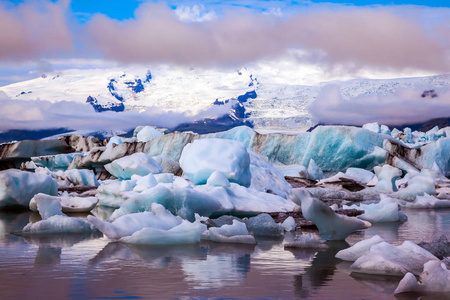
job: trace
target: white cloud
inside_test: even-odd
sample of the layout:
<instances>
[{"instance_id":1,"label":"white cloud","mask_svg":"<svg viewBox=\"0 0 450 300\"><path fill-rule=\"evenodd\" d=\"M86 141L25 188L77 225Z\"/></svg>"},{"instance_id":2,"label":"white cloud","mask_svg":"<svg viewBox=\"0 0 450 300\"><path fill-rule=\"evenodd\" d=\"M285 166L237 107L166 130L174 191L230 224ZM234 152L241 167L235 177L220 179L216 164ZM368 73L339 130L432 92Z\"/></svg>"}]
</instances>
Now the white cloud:
<instances>
[{"instance_id":1,"label":"white cloud","mask_svg":"<svg viewBox=\"0 0 450 300\"><path fill-rule=\"evenodd\" d=\"M206 22L215 20L217 17L215 11L207 11L205 7L206 6L196 4L192 6L179 5L175 10L176 15L177 15L180 21L185 22Z\"/></svg>"},{"instance_id":2,"label":"white cloud","mask_svg":"<svg viewBox=\"0 0 450 300\"><path fill-rule=\"evenodd\" d=\"M372 122L377 122L381 124L392 125L412 124L427 121L435 118L450 117L450 88L436 89L438 96L434 98L426 97L420 97L427 87L406 88L400 89L394 94L384 96L380 94L376 95L362 95L347 100L342 94L339 85L329 85L324 87L314 103L310 106L310 112L317 121L327 124L361 125Z\"/></svg>"}]
</instances>

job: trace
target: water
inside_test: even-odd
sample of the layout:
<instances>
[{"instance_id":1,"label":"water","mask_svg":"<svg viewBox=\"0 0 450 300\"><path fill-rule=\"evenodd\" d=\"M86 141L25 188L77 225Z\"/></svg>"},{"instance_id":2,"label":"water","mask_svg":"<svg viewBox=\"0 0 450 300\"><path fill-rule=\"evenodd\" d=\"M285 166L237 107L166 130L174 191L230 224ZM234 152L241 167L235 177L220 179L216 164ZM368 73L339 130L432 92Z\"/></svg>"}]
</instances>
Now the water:
<instances>
[{"instance_id":1,"label":"water","mask_svg":"<svg viewBox=\"0 0 450 300\"><path fill-rule=\"evenodd\" d=\"M259 298L347 299L417 299L419 295L392 295L399 281L400 277L350 275L349 264L334 258L336 252L363 239L378 234L390 243L399 244L408 239L417 243L423 240L430 241L444 233L450 237L450 210L405 210L410 220L401 225L395 223L375 226L364 231L353 234L344 242L329 243L330 247L327 251L297 250L283 250L283 239L270 240L258 239L258 246L223 244L204 242L195 245L170 247L132 246L119 243L112 243L99 235L62 235L47 237L17 237L6 232L22 229L32 216L28 213L14 214L0 213L0 299L107 299L222 298L254 299ZM442 299L442 295L430 295L421 299ZM289 233L284 239L291 240L295 236Z\"/></svg>"}]
</instances>

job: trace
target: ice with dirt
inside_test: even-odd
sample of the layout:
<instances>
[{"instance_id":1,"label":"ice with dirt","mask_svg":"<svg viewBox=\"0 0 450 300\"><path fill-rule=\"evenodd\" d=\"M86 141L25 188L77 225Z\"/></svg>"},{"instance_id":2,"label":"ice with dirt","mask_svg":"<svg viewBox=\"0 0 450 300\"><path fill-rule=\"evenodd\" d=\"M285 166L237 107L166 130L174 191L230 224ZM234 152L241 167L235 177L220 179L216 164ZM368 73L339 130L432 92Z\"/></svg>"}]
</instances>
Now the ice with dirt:
<instances>
[{"instance_id":1,"label":"ice with dirt","mask_svg":"<svg viewBox=\"0 0 450 300\"><path fill-rule=\"evenodd\" d=\"M419 281L416 278L413 273L407 273L400 282L398 286L395 291L395 294L406 292L426 292L441 293L450 292L450 272L444 263L437 260L433 260L425 263L423 267L423 272L420 274ZM443 299L446 297L442 294Z\"/></svg>"},{"instance_id":2,"label":"ice with dirt","mask_svg":"<svg viewBox=\"0 0 450 300\"><path fill-rule=\"evenodd\" d=\"M150 174L157 174L162 172L162 168L153 158L142 152L138 152L131 155L120 158L115 160L110 163L105 165L106 170L117 178L126 180L131 179L132 175L137 175L144 176Z\"/></svg>"},{"instance_id":3,"label":"ice with dirt","mask_svg":"<svg viewBox=\"0 0 450 300\"><path fill-rule=\"evenodd\" d=\"M250 186L251 181L250 166L250 156L246 148L243 143L236 141L221 139L213 139L205 139L197 140L185 146L180 158L180 165L187 177L195 184L205 184L213 172L219 170L230 182L234 182L246 187Z\"/></svg>"},{"instance_id":4,"label":"ice with dirt","mask_svg":"<svg viewBox=\"0 0 450 300\"><path fill-rule=\"evenodd\" d=\"M42 174L38 174L22 171L15 169L10 169L8 170L0 171L0 208L16 206L23 206L28 207L31 199L38 193L44 193L50 195L57 195L58 186L56 181L50 176Z\"/></svg>"},{"instance_id":5,"label":"ice with dirt","mask_svg":"<svg viewBox=\"0 0 450 300\"><path fill-rule=\"evenodd\" d=\"M49 175L55 179L56 179L58 183L58 187L63 187L86 186L98 186L100 185L96 177L94 172L92 170L84 169L72 169L64 171L58 170L60 171L53 172L46 168L39 167L35 169L35 173Z\"/></svg>"}]
</instances>

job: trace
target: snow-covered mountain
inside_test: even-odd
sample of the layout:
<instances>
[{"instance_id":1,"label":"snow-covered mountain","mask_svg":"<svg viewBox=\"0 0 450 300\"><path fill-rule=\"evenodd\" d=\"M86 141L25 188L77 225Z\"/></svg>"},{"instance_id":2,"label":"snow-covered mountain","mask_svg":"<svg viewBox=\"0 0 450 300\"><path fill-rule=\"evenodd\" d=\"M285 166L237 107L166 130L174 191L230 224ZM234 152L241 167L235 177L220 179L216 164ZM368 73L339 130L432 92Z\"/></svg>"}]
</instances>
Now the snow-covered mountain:
<instances>
[{"instance_id":1,"label":"snow-covered mountain","mask_svg":"<svg viewBox=\"0 0 450 300\"><path fill-rule=\"evenodd\" d=\"M53 103L60 101L72 101L92 106L99 113L109 110L118 112L132 110L142 111L154 107L167 111L182 112L195 117L196 121L195 125L183 124L178 128L188 130L203 124L210 126L216 121L232 128L233 123L252 125L257 129L265 130L305 130L321 120L313 120L308 108L318 96L323 86L332 83L340 85L342 96L348 99L363 95L390 95L403 88L413 88L424 91L437 90L450 86L450 75L411 78L389 79L369 79L335 80L341 78L326 76L313 68L294 68L290 71L288 66L260 65L237 69L208 69L161 65L151 69L139 67L81 70L66 70L47 74L35 79L12 84L0 88L10 99L25 100L47 100Z\"/></svg>"}]
</instances>

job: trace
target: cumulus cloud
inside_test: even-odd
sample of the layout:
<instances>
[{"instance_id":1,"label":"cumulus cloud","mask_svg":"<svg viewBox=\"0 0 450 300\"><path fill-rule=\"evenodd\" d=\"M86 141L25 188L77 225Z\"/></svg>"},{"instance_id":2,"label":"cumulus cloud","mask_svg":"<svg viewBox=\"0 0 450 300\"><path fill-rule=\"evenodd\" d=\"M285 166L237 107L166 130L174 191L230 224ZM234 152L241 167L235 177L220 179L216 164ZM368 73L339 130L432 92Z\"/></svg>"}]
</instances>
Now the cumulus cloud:
<instances>
[{"instance_id":1,"label":"cumulus cloud","mask_svg":"<svg viewBox=\"0 0 450 300\"><path fill-rule=\"evenodd\" d=\"M187 23L180 20L176 13L164 4L145 3L138 8L135 19L129 19L124 21L114 20L102 15L95 15L87 25L86 29L93 45L104 53L107 57L125 62L169 62L187 64L239 64L264 58L282 55L289 49L296 48L316 53L308 58L332 64L339 63L352 63L357 68L364 66L381 66L399 68L419 68L443 72L450 71L449 50L449 39L445 30L450 23L450 18L441 18L436 27L444 29L430 32L423 20L413 18L418 14L416 10L406 10L409 16L402 16L397 10L380 7L362 8L342 6L331 11L321 6L316 9L309 9L306 14L300 11L287 17L259 13L252 10L240 9L225 10L221 16L208 22ZM442 13L448 15L449 9L443 8Z\"/></svg>"},{"instance_id":2,"label":"cumulus cloud","mask_svg":"<svg viewBox=\"0 0 450 300\"><path fill-rule=\"evenodd\" d=\"M214 20L217 17L215 12L213 11L207 11L204 5L200 5L196 4L192 6L187 6L183 5L179 6L175 9L175 12L179 19L184 22L205 22Z\"/></svg>"},{"instance_id":3,"label":"cumulus cloud","mask_svg":"<svg viewBox=\"0 0 450 300\"><path fill-rule=\"evenodd\" d=\"M399 89L396 93L389 95L362 95L349 99L347 99L343 96L339 85L327 85L322 90L315 101L310 108L310 112L316 120L322 123L329 124L362 125L366 123L375 122L388 125L396 125L411 124L423 122L436 118L450 117L450 90L446 88L436 90L438 97L421 97L425 87L421 88L407 88Z\"/></svg>"},{"instance_id":4,"label":"cumulus cloud","mask_svg":"<svg viewBox=\"0 0 450 300\"><path fill-rule=\"evenodd\" d=\"M0 59L26 59L39 57L43 55L58 55L69 51L73 48L72 33L68 26L67 13L69 1L65 0L54 3L47 1L29 1L16 7L8 9L0 3Z\"/></svg>"}]
</instances>

